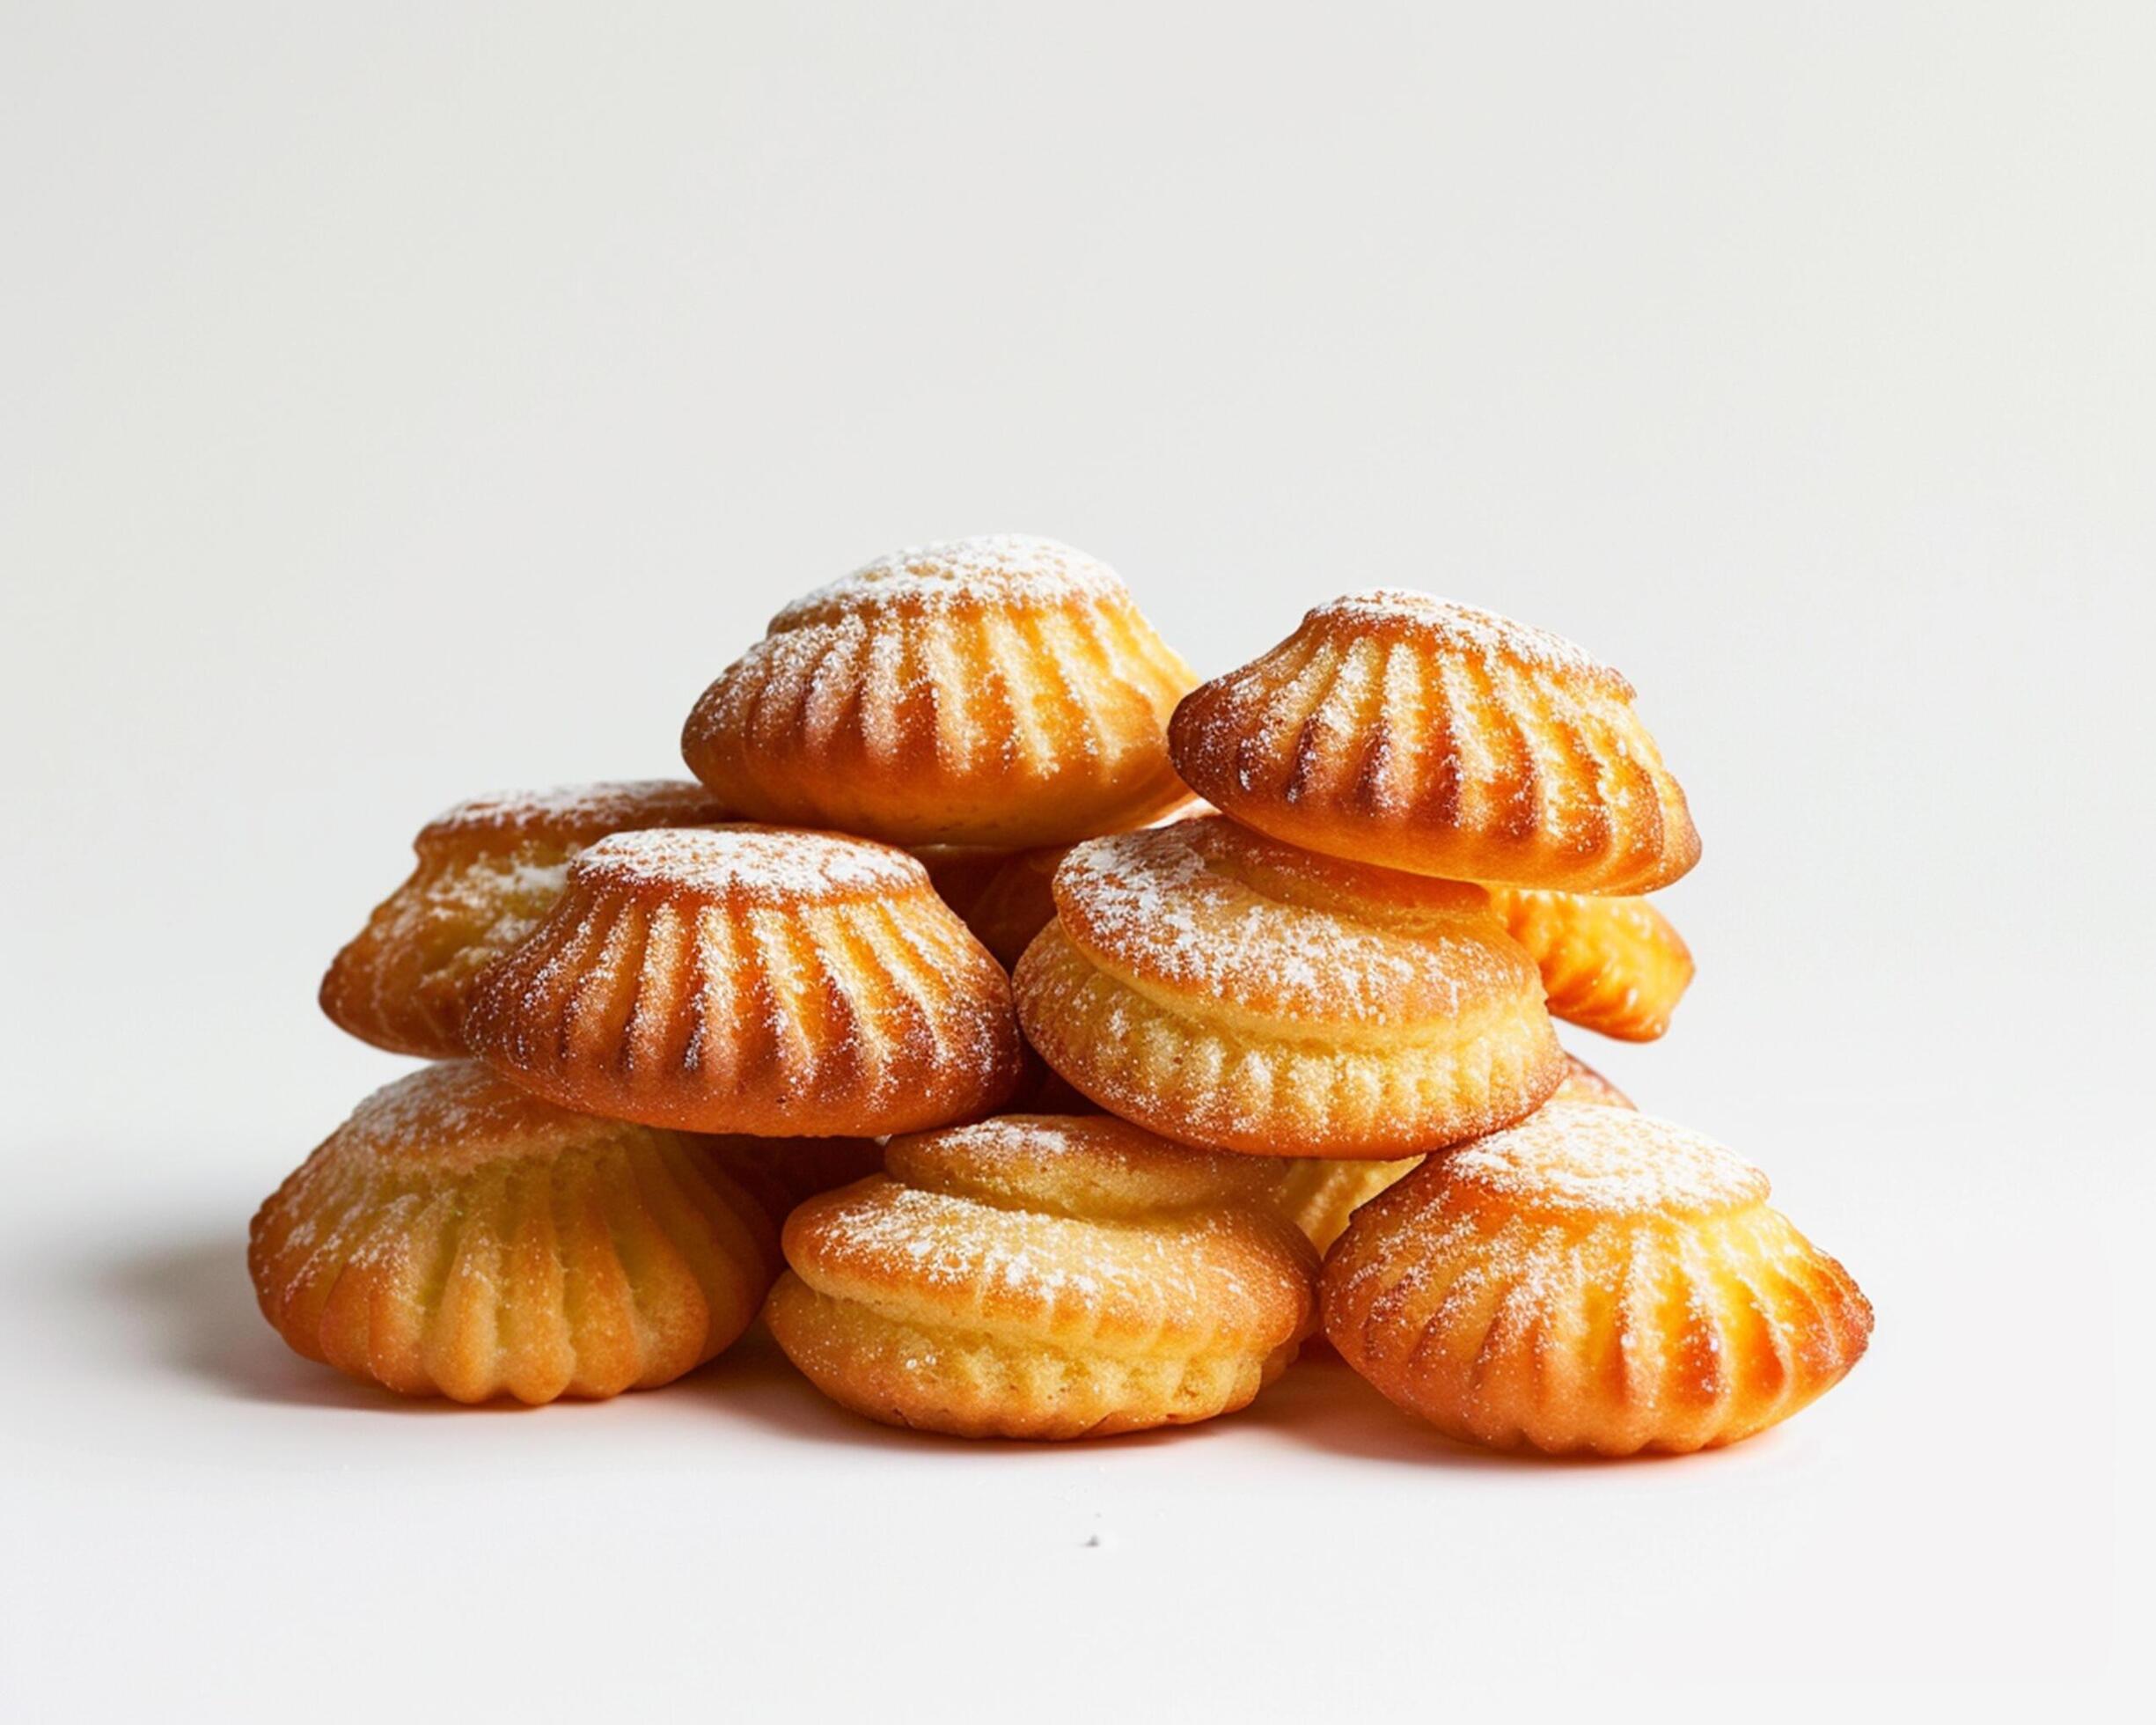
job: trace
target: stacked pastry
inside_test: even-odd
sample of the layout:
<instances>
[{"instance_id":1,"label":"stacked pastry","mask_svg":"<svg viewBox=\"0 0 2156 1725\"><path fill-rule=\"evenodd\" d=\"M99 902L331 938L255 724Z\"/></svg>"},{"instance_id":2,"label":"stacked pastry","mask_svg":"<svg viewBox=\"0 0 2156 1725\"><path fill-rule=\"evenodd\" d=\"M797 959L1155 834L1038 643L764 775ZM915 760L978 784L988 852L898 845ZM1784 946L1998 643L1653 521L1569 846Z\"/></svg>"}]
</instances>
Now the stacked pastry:
<instances>
[{"instance_id":1,"label":"stacked pastry","mask_svg":"<svg viewBox=\"0 0 2156 1725\"><path fill-rule=\"evenodd\" d=\"M467 802L419 833L417 867L331 965L321 1002L356 1036L435 1062L370 1097L260 1210L249 1257L265 1314L298 1352L404 1393L539 1402L661 1385L715 1355L762 1311L785 1354L831 1398L873 1420L973 1436L1067 1438L1203 1420L1247 1406L1317 1330L1398 1406L1460 1440L1559 1453L1697 1450L1759 1431L1830 1388L1864 1350L1871 1312L1847 1274L1767 1205L1764 1177L1718 1144L1645 1114L1558 1046L1551 1017L1624 1039L1660 1037L1692 974L1685 943L1646 894L1684 874L1700 850L1683 797L1619 675L1556 636L1419 593L1375 591L1319 606L1278 649L1202 687L1104 565L1047 540L994 537L901 551L789 605L694 705L682 742L696 782L605 785Z\"/></svg>"}]
</instances>

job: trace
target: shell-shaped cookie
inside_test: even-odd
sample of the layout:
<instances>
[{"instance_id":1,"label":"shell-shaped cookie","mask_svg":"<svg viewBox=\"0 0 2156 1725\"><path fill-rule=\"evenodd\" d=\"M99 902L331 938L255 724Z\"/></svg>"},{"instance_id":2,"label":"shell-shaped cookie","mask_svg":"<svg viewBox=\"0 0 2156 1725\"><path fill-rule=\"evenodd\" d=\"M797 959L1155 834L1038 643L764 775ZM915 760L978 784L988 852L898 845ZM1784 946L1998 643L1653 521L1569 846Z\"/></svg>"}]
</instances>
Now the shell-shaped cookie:
<instances>
[{"instance_id":1,"label":"shell-shaped cookie","mask_svg":"<svg viewBox=\"0 0 2156 1725\"><path fill-rule=\"evenodd\" d=\"M461 1402L600 1398L668 1383L722 1350L751 1323L778 1266L775 1222L719 1165L707 1140L562 1111L517 1090L473 1061L431 1065L377 1091L261 1206L251 1230L248 1263L263 1313L290 1347L306 1357L408 1396L443 1395Z\"/></svg>"},{"instance_id":2,"label":"shell-shaped cookie","mask_svg":"<svg viewBox=\"0 0 2156 1725\"><path fill-rule=\"evenodd\" d=\"M1641 897L1593 897L1545 890L1491 887L1490 899L1513 936L1534 958L1543 976L1551 1012L1561 1019L1615 1038L1638 1042L1661 1038L1696 971L1691 955L1677 929L1654 904Z\"/></svg>"},{"instance_id":3,"label":"shell-shaped cookie","mask_svg":"<svg viewBox=\"0 0 2156 1725\"><path fill-rule=\"evenodd\" d=\"M1677 878L1697 862L1700 846L1681 790L1634 708L1632 688L1619 674L1556 635L1420 592L1376 589L1314 608L1290 638L1251 663L1197 689L1180 704L1170 724L1170 752L1191 788L1238 820L1310 849L1426 875L1601 893L1640 892Z\"/></svg>"},{"instance_id":4,"label":"shell-shaped cookie","mask_svg":"<svg viewBox=\"0 0 2156 1725\"><path fill-rule=\"evenodd\" d=\"M1165 721L1196 676L1158 637L1114 572L1083 554L1046 540L1006 535L948 541L896 552L785 607L766 635L706 690L685 724L682 752L693 773L736 808L759 819L840 829L901 843L1019 848L1062 842L1143 822L1186 795L1166 757Z\"/></svg>"},{"instance_id":5,"label":"shell-shaped cookie","mask_svg":"<svg viewBox=\"0 0 2156 1725\"><path fill-rule=\"evenodd\" d=\"M1280 1173L1271 1196L1275 1208L1298 1226L1322 1255L1342 1234L1356 1209L1422 1165L1423 1156L1386 1161L1360 1161L1297 1157L1273 1158ZM1568 1102L1624 1108L1633 1105L1619 1089L1586 1063L1567 1053L1566 1077L1550 1100L1551 1104Z\"/></svg>"},{"instance_id":6,"label":"shell-shaped cookie","mask_svg":"<svg viewBox=\"0 0 2156 1725\"><path fill-rule=\"evenodd\" d=\"M1264 1155L1395 1161L1496 1128L1532 1111L1557 1088L1566 1069L1531 959L1504 931L1480 889L1315 855L1214 816L1089 841L1072 850L1052 881L1058 914L1027 950L1014 978L1027 1038L1072 1085L1112 1112L1184 1142Z\"/></svg>"},{"instance_id":7,"label":"shell-shaped cookie","mask_svg":"<svg viewBox=\"0 0 2156 1725\"><path fill-rule=\"evenodd\" d=\"M326 1015L348 1032L390 1051L435 1059L457 1057L466 1051L460 1025L474 980L488 965L525 938L559 898L569 861L583 848L609 833L641 828L702 825L726 818L725 810L705 787L685 780L592 783L542 791L495 793L458 804L424 826L413 843L418 862L411 876L374 911L364 929L337 954L321 984L319 1000Z\"/></svg>"},{"instance_id":8,"label":"shell-shaped cookie","mask_svg":"<svg viewBox=\"0 0 2156 1725\"><path fill-rule=\"evenodd\" d=\"M1323 1292L1325 1333L1343 1356L1390 1399L1457 1439L1491 1447L1624 1456L1644 1450L1681 1452L1733 1442L1791 1415L1837 1383L1866 1350L1872 1310L1847 1273L1769 1205L1766 1177L1720 1145L1676 1126L1622 1109L1553 1103L1520 1126L1435 1157L1359 1211L1326 1262Z\"/></svg>"},{"instance_id":9,"label":"shell-shaped cookie","mask_svg":"<svg viewBox=\"0 0 2156 1725\"><path fill-rule=\"evenodd\" d=\"M480 978L465 1024L473 1049L515 1083L562 1105L693 1132L874 1136L941 1125L988 1111L1008 1095L1018 1075L1019 1042L1007 975L935 894L916 859L883 845L801 830L734 826L617 835L588 848L570 866L564 896L545 923Z\"/></svg>"},{"instance_id":10,"label":"shell-shaped cookie","mask_svg":"<svg viewBox=\"0 0 2156 1725\"><path fill-rule=\"evenodd\" d=\"M885 1175L807 1201L788 1221L783 1244L789 1269L773 1291L766 1320L788 1355L832 1400L883 1422L975 1437L1077 1438L1201 1420L1243 1406L1286 1367L1314 1322L1315 1252L1266 1203L1272 1175L1264 1163L1174 1146L1112 1118L1012 1115L953 1130L892 1141Z\"/></svg>"}]
</instances>

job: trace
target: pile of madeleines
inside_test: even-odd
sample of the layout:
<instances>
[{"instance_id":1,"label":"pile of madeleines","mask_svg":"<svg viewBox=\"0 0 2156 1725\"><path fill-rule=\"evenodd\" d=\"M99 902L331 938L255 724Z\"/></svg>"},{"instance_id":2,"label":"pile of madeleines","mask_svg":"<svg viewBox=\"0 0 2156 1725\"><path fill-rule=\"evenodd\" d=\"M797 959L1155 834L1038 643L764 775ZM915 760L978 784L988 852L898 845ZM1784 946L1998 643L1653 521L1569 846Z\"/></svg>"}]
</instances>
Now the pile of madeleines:
<instances>
[{"instance_id":1,"label":"pile of madeleines","mask_svg":"<svg viewBox=\"0 0 2156 1725\"><path fill-rule=\"evenodd\" d=\"M248 1259L264 1314L299 1354L406 1395L541 1403L663 1386L726 1349L761 1315L788 1358L834 1402L888 1424L978 1437L1079 1438L1206 1420L1250 1405L1316 1331L1377 1391L1456 1440L1553 1453L1686 1451L1744 1438L1800 1409L1845 1375L1867 1344L1871 1309L1846 1272L1768 1204L1765 1176L1720 1144L1645 1113L1558 1044L1552 1017L1630 1040L1660 1037L1693 973L1685 943L1646 894L1694 866L1699 838L1624 677L1556 635L1413 591L1375 590L1319 605L1279 647L1206 684L1161 640L1110 569L1053 541L1002 535L901 550L793 602L695 703L681 741L693 778L476 797L419 832L416 868L333 961L320 994L329 1017L367 1042L432 1062L370 1096L255 1215Z\"/></svg>"}]
</instances>

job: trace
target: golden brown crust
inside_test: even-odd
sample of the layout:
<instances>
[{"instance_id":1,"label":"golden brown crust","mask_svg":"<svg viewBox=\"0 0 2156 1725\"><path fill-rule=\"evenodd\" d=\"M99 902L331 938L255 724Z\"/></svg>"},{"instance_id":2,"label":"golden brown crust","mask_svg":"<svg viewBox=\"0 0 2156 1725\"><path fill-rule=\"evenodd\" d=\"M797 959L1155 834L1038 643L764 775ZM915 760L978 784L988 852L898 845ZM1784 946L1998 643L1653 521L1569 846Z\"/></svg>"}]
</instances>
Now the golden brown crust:
<instances>
[{"instance_id":1,"label":"golden brown crust","mask_svg":"<svg viewBox=\"0 0 2156 1725\"><path fill-rule=\"evenodd\" d=\"M511 1088L473 1061L431 1065L374 1093L260 1208L250 1230L249 1266L264 1316L297 1353L404 1394L480 1402L506 1396L536 1405L562 1397L599 1398L667 1383L720 1352L750 1324L778 1266L775 1222L722 1169L706 1140L561 1111Z\"/></svg>"},{"instance_id":2,"label":"golden brown crust","mask_svg":"<svg viewBox=\"0 0 2156 1725\"><path fill-rule=\"evenodd\" d=\"M418 864L410 877L373 912L365 928L337 954L321 984L319 1000L326 1014L348 1033L393 1052L444 1060L465 1053L461 1021L475 980L487 965L525 938L559 898L568 862L584 847L613 833L642 828L704 825L726 818L726 811L705 787L686 780L590 783L542 791L495 793L463 802L428 824L413 841Z\"/></svg>"},{"instance_id":3,"label":"golden brown crust","mask_svg":"<svg viewBox=\"0 0 2156 1725\"><path fill-rule=\"evenodd\" d=\"M542 927L482 977L466 1021L472 1048L514 1082L563 1105L694 1132L868 1136L946 1124L995 1107L1016 1084L1021 1055L1007 976L935 895L920 864L903 850L796 828L735 826L621 835L590 848L571 866L564 898Z\"/></svg>"},{"instance_id":4,"label":"golden brown crust","mask_svg":"<svg viewBox=\"0 0 2156 1725\"><path fill-rule=\"evenodd\" d=\"M766 1308L771 1328L789 1357L833 1400L883 1422L972 1436L1072 1438L1199 1420L1242 1406L1285 1367L1313 1322L1315 1253L1266 1204L1272 1173L1263 1164L1169 1144L1118 1119L1022 1115L891 1141L885 1175L807 1201L788 1221L783 1241L788 1266Z\"/></svg>"},{"instance_id":5,"label":"golden brown crust","mask_svg":"<svg viewBox=\"0 0 2156 1725\"><path fill-rule=\"evenodd\" d=\"M1052 883L1059 914L1023 956L1014 980L1028 1039L1063 1077L1108 1110L1182 1141L1263 1155L1395 1160L1495 1128L1539 1106L1565 1072L1532 961L1503 931L1478 889L1313 855L1214 817L1091 841L1073 850Z\"/></svg>"},{"instance_id":6,"label":"golden brown crust","mask_svg":"<svg viewBox=\"0 0 2156 1725\"><path fill-rule=\"evenodd\" d=\"M1379 589L1314 608L1293 636L1257 660L1191 693L1170 722L1170 753L1192 789L1238 820L1307 848L1424 875L1604 893L1639 892L1677 878L1697 862L1700 847L1682 793L1635 711L1625 679L1557 636L1424 594Z\"/></svg>"},{"instance_id":7,"label":"golden brown crust","mask_svg":"<svg viewBox=\"0 0 2156 1725\"><path fill-rule=\"evenodd\" d=\"M1696 971L1691 954L1676 928L1652 901L1640 897L1592 897L1537 890L1492 886L1490 899L1512 935L1533 956L1543 976L1551 1012L1564 1020L1617 1039L1643 1042L1661 1038Z\"/></svg>"},{"instance_id":8,"label":"golden brown crust","mask_svg":"<svg viewBox=\"0 0 2156 1725\"><path fill-rule=\"evenodd\" d=\"M913 547L882 559L781 610L766 635L709 686L684 726L683 755L693 772L733 806L762 819L851 831L907 845L1032 846L1060 843L1149 819L1186 795L1168 761L1164 733L1168 713L1197 679L1151 628L1113 571L1067 547L1020 536L999 536Z\"/></svg>"},{"instance_id":9,"label":"golden brown crust","mask_svg":"<svg viewBox=\"0 0 2156 1725\"><path fill-rule=\"evenodd\" d=\"M1838 1382L1866 1349L1872 1310L1849 1274L1768 1205L1765 1176L1718 1145L1666 1122L1620 1109L1555 1102L1516 1127L1434 1157L1359 1211L1327 1260L1322 1286L1325 1332L1344 1358L1391 1399L1456 1438L1491 1447L1624 1456L1644 1450L1680 1452L1734 1442L1791 1415Z\"/></svg>"}]
</instances>

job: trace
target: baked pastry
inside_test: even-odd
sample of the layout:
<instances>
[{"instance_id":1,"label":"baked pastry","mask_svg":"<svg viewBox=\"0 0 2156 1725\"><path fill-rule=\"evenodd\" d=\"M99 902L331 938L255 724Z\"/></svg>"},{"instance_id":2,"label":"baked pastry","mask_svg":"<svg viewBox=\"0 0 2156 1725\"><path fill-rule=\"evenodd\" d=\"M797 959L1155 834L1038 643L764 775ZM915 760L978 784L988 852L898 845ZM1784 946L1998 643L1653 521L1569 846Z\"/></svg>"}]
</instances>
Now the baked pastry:
<instances>
[{"instance_id":1,"label":"baked pastry","mask_svg":"<svg viewBox=\"0 0 2156 1725\"><path fill-rule=\"evenodd\" d=\"M1017 848L1063 842L1145 821L1186 795L1166 757L1165 720L1196 675L1154 632L1114 572L1082 553L1045 540L1008 535L946 541L891 554L783 608L760 641L708 688L685 724L682 752L692 771L729 803L755 818L854 832L906 845L950 844Z\"/></svg>"},{"instance_id":2,"label":"baked pastry","mask_svg":"<svg viewBox=\"0 0 2156 1725\"><path fill-rule=\"evenodd\" d=\"M1315 855L1214 816L1089 841L1073 849L1052 881L1058 914L1027 949L1014 980L1030 1042L1074 1086L1111 1112L1181 1141L1263 1155L1395 1160L1488 1131L1531 1112L1555 1090L1566 1072L1532 960L1503 930L1480 889Z\"/></svg>"},{"instance_id":3,"label":"baked pastry","mask_svg":"<svg viewBox=\"0 0 2156 1725\"><path fill-rule=\"evenodd\" d=\"M883 1422L975 1437L1077 1438L1201 1420L1243 1406L1287 1365L1313 1322L1316 1256L1302 1236L1265 1206L1265 1165L1174 1145L1111 1118L1012 1115L957 1129L892 1141L885 1176L805 1201L783 1230L788 1266L766 1308L768 1325L790 1359L832 1400Z\"/></svg>"},{"instance_id":4,"label":"baked pastry","mask_svg":"<svg viewBox=\"0 0 2156 1725\"><path fill-rule=\"evenodd\" d=\"M460 804L426 825L413 842L418 863L411 876L374 911L364 929L337 954L320 986L319 1002L331 1020L356 1037L394 1052L436 1059L459 1057L466 1050L460 1024L474 979L488 964L526 937L560 896L568 861L583 848L612 833L640 828L702 825L727 818L715 797L700 784L680 781L588 783L550 790L491 794Z\"/></svg>"},{"instance_id":5,"label":"baked pastry","mask_svg":"<svg viewBox=\"0 0 2156 1725\"><path fill-rule=\"evenodd\" d=\"M1344 1357L1390 1399L1456 1438L1485 1446L1620 1456L1644 1450L1681 1452L1735 1442L1795 1413L1838 1382L1865 1351L1872 1310L1846 1272L1767 1204L1767 1178L1721 1146L1676 1126L1624 1110L1555 1102L1521 1125L1435 1157L1359 1211L1325 1264L1323 1294L1325 1333Z\"/></svg>"},{"instance_id":6,"label":"baked pastry","mask_svg":"<svg viewBox=\"0 0 2156 1725\"><path fill-rule=\"evenodd\" d=\"M1614 1038L1639 1041L1656 1039L1667 1031L1671 1015L1695 973L1691 954L1676 928L1654 903L1641 897L1593 897L1551 891L1494 886L1489 889L1492 904L1512 934L1533 956L1542 973L1551 1013L1562 1019Z\"/></svg>"},{"instance_id":7,"label":"baked pastry","mask_svg":"<svg viewBox=\"0 0 2156 1725\"><path fill-rule=\"evenodd\" d=\"M570 866L565 894L545 923L480 978L465 1022L472 1048L517 1084L561 1105L693 1132L871 1136L941 1125L989 1111L1008 1097L1018 1075L1019 1042L1006 974L934 892L923 866L901 850L827 833L748 826L620 834L587 848Z\"/></svg>"},{"instance_id":8,"label":"baked pastry","mask_svg":"<svg viewBox=\"0 0 2156 1725\"><path fill-rule=\"evenodd\" d=\"M1274 1157L1280 1174L1272 1195L1275 1208L1298 1226L1321 1254L1329 1250L1359 1208L1422 1164L1423 1156L1386 1161L1360 1161L1298 1157ZM1633 1106L1624 1094L1591 1067L1567 1053L1566 1076L1550 1100L1628 1108Z\"/></svg>"},{"instance_id":9,"label":"baked pastry","mask_svg":"<svg viewBox=\"0 0 2156 1725\"><path fill-rule=\"evenodd\" d=\"M1193 691L1175 711L1169 745L1178 770L1194 790L1236 819L1303 848L1421 874L1595 893L1635 893L1669 883L1694 866L1700 847L1682 792L1635 711L1629 683L1559 636L1425 594L1390 589L1355 594L1312 609L1293 636L1256 660Z\"/></svg>"},{"instance_id":10,"label":"baked pastry","mask_svg":"<svg viewBox=\"0 0 2156 1725\"><path fill-rule=\"evenodd\" d=\"M249 1266L263 1314L298 1354L408 1396L443 1395L461 1402L598 1398L665 1384L718 1354L751 1323L778 1266L774 1223L693 1136L562 1111L517 1090L473 1061L428 1066L373 1093L260 1208L250 1230Z\"/></svg>"}]
</instances>

